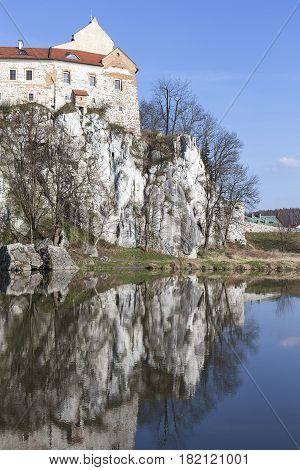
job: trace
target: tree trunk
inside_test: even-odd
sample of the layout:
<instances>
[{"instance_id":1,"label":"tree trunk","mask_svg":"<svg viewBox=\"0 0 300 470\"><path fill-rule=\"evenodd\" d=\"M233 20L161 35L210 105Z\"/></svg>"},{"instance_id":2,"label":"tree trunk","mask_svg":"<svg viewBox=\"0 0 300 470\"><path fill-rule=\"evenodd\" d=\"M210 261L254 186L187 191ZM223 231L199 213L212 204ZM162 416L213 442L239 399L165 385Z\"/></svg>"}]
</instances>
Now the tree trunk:
<instances>
[{"instance_id":1,"label":"tree trunk","mask_svg":"<svg viewBox=\"0 0 300 470\"><path fill-rule=\"evenodd\" d=\"M53 242L54 246L58 246L59 245L60 233L60 228L56 226L54 233Z\"/></svg>"}]
</instances>

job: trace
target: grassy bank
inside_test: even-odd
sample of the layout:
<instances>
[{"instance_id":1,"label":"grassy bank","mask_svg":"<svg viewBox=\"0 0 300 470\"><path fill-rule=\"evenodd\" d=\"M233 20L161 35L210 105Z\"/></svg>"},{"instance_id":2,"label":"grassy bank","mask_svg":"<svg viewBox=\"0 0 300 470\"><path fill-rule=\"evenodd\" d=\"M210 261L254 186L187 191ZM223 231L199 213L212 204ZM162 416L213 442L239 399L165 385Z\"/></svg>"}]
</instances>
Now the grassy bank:
<instances>
[{"instance_id":1,"label":"grassy bank","mask_svg":"<svg viewBox=\"0 0 300 470\"><path fill-rule=\"evenodd\" d=\"M122 248L114 245L104 244L98 247L99 258L90 258L83 254L80 246L72 246L72 255L83 273L91 273L112 272L116 275L127 276L128 280L134 277L137 281L140 277L152 277L166 273L182 271L193 271L221 273L262 273L266 274L277 273L300 272L300 233L294 233L287 250L282 251L282 243L277 233L252 233L247 235L247 246L231 245L221 250L211 250L206 253L200 253L197 259L177 258L161 254L154 251L146 252L141 249Z\"/></svg>"},{"instance_id":2,"label":"grassy bank","mask_svg":"<svg viewBox=\"0 0 300 470\"><path fill-rule=\"evenodd\" d=\"M267 252L272 251L290 254L291 253L300 254L300 232L283 233L277 232L271 232L267 233L247 233L247 240L248 244L260 250L267 251Z\"/></svg>"}]
</instances>

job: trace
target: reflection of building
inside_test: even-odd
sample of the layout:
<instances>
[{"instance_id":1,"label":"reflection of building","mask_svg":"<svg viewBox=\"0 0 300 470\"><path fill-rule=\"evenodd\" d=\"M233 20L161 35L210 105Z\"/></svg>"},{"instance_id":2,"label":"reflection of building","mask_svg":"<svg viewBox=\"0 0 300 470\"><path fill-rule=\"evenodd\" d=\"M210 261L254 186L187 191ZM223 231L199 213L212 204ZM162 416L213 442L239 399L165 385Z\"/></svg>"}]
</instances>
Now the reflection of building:
<instances>
[{"instance_id":1,"label":"reflection of building","mask_svg":"<svg viewBox=\"0 0 300 470\"><path fill-rule=\"evenodd\" d=\"M57 110L67 103L72 102L81 112L86 112L88 107L96 107L100 108L104 105L108 105L107 116L109 121L122 125L130 131L139 132L140 128L136 78L137 68L133 61L119 48L114 46L113 42L100 26L94 17L89 24L78 32L74 34L70 42L48 48L26 48L21 40L16 47L0 47L0 101L9 103L24 102L36 102Z\"/></svg>"},{"instance_id":2,"label":"reflection of building","mask_svg":"<svg viewBox=\"0 0 300 470\"><path fill-rule=\"evenodd\" d=\"M244 301L247 302L259 302L273 300L278 300L281 296L282 295L278 292L279 293L263 293L259 294L255 293L251 293L245 292L244 295Z\"/></svg>"},{"instance_id":3,"label":"reflection of building","mask_svg":"<svg viewBox=\"0 0 300 470\"><path fill-rule=\"evenodd\" d=\"M0 440L2 448L65 448L130 449L134 447L134 442L139 400L144 398L161 399L168 395L178 400L191 398L201 380L202 369L225 326L234 325L235 335L241 330L244 322L243 286L226 286L223 282L203 281L192 275L181 278L172 277L138 285L126 285L106 290L77 305L70 307L70 298L58 305L56 299L20 295L10 306L6 297L0 298L1 312L0 318L2 345L0 353Z\"/></svg>"}]
</instances>

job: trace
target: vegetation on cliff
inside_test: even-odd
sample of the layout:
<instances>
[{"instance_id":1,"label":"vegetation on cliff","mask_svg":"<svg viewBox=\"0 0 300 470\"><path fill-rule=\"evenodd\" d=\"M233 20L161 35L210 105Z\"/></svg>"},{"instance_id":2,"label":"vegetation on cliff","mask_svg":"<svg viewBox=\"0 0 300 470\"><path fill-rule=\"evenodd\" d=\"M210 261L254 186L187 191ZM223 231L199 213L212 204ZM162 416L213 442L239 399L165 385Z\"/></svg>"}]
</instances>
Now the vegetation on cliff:
<instances>
[{"instance_id":1,"label":"vegetation on cliff","mask_svg":"<svg viewBox=\"0 0 300 470\"><path fill-rule=\"evenodd\" d=\"M207 115L200 116L201 107L192 104L184 116L187 120L191 106L199 118L198 132L202 129L203 146L201 155L193 138L176 134L180 129L176 123L183 120L182 103L187 103L187 95L182 95L174 112L179 114L172 118L171 110L166 131L162 134L157 130L145 131L140 138L132 136L119 127L107 122L97 113L89 112L84 119L72 109L55 113L35 103L0 107L0 169L2 188L1 210L3 214L0 227L2 243L14 242L31 243L46 236L51 238L55 245L59 245L67 226L86 232L86 243L98 246L103 240L113 245L138 248L145 251L157 250L171 256L195 257L202 251L207 252L213 246L226 246L228 241L243 241L243 234L238 233L238 227L243 221L242 204L254 203L257 197L256 178L249 176L247 170L240 162L241 144L237 136L222 129Z\"/></svg>"}]
</instances>

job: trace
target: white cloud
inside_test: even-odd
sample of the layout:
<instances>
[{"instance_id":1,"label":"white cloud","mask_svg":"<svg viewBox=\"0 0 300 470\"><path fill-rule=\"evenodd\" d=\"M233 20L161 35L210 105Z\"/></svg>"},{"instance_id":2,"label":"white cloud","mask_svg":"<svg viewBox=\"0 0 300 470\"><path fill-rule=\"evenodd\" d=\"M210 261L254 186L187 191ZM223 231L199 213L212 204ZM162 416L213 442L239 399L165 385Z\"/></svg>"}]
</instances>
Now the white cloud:
<instances>
[{"instance_id":1,"label":"white cloud","mask_svg":"<svg viewBox=\"0 0 300 470\"><path fill-rule=\"evenodd\" d=\"M298 337L286 337L280 341L280 345L284 348L294 347L299 345L300 343L300 338Z\"/></svg>"},{"instance_id":2,"label":"white cloud","mask_svg":"<svg viewBox=\"0 0 300 470\"><path fill-rule=\"evenodd\" d=\"M299 158L291 157L281 157L279 161L283 166L292 168L299 167L300 167L300 160Z\"/></svg>"}]
</instances>

